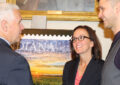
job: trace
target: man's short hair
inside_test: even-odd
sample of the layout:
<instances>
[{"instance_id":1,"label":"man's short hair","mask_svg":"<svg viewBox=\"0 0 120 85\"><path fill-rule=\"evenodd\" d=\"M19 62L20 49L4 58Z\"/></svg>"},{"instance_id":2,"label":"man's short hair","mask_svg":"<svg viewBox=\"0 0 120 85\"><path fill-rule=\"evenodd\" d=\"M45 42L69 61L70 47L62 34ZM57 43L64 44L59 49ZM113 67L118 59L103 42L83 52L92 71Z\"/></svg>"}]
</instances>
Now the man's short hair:
<instances>
[{"instance_id":1,"label":"man's short hair","mask_svg":"<svg viewBox=\"0 0 120 85\"><path fill-rule=\"evenodd\" d=\"M2 19L8 17L10 17L11 14L14 9L19 9L19 7L17 5L8 3L0 3L0 22L1 20Z\"/></svg>"}]
</instances>

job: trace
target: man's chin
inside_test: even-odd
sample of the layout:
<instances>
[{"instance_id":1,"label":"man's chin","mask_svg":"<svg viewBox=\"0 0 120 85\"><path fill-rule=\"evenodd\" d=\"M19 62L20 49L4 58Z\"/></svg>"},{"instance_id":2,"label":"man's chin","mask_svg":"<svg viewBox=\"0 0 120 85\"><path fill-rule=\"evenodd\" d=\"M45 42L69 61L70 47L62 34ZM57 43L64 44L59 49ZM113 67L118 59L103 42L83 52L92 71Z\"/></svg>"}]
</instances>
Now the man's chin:
<instances>
[{"instance_id":1,"label":"man's chin","mask_svg":"<svg viewBox=\"0 0 120 85\"><path fill-rule=\"evenodd\" d=\"M111 29L111 26L104 22L104 27L107 28Z\"/></svg>"},{"instance_id":2,"label":"man's chin","mask_svg":"<svg viewBox=\"0 0 120 85\"><path fill-rule=\"evenodd\" d=\"M105 28L111 29L112 27L108 25L104 25Z\"/></svg>"},{"instance_id":3,"label":"man's chin","mask_svg":"<svg viewBox=\"0 0 120 85\"><path fill-rule=\"evenodd\" d=\"M19 39L18 38L17 43L19 43L21 39Z\"/></svg>"},{"instance_id":4,"label":"man's chin","mask_svg":"<svg viewBox=\"0 0 120 85\"><path fill-rule=\"evenodd\" d=\"M19 38L15 40L17 41L14 43L19 43L21 39Z\"/></svg>"}]
</instances>

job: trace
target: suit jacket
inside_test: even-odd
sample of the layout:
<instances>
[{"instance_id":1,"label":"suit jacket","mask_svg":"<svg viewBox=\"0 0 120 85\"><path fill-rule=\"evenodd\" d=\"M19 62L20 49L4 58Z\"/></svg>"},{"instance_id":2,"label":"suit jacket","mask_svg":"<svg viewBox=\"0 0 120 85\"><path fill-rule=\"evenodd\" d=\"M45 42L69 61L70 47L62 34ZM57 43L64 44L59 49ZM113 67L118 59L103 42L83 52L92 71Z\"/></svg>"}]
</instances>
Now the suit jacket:
<instances>
[{"instance_id":1,"label":"suit jacket","mask_svg":"<svg viewBox=\"0 0 120 85\"><path fill-rule=\"evenodd\" d=\"M4 40L0 39L0 85L33 85L33 83L30 71L29 65L25 58L11 49L11 48Z\"/></svg>"},{"instance_id":2,"label":"suit jacket","mask_svg":"<svg viewBox=\"0 0 120 85\"><path fill-rule=\"evenodd\" d=\"M100 85L101 76L101 72L103 65L104 61L96 59L93 57L89 63L86 69L80 82L79 85ZM79 58L74 59L76 60L72 60L66 63L63 71L63 85L75 85L75 79L76 75L79 62L80 61Z\"/></svg>"}]
</instances>

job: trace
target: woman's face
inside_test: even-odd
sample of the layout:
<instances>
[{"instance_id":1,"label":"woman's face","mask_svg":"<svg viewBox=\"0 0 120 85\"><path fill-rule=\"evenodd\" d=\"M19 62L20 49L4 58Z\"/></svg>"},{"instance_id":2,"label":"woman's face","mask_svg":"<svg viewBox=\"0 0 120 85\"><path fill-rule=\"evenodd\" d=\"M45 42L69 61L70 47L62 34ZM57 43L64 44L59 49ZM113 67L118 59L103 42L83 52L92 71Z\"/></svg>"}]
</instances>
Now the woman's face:
<instances>
[{"instance_id":1,"label":"woman's face","mask_svg":"<svg viewBox=\"0 0 120 85\"><path fill-rule=\"evenodd\" d=\"M89 35L87 31L84 29L78 29L74 31L73 38L73 47L76 53L81 55L82 54L86 54L91 53L93 45L94 45L93 40L92 42L89 38Z\"/></svg>"}]
</instances>

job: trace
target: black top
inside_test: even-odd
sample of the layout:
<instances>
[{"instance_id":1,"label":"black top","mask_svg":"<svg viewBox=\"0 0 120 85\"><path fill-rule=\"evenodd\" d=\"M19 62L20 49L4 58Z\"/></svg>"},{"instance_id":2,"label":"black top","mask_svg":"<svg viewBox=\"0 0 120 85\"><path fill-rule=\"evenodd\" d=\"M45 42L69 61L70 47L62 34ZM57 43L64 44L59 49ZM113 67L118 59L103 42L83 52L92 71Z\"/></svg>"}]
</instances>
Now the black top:
<instances>
[{"instance_id":1,"label":"black top","mask_svg":"<svg viewBox=\"0 0 120 85\"><path fill-rule=\"evenodd\" d=\"M115 65L119 70L120 68L120 47L116 55L114 61ZM113 42L110 49L111 51L111 49L120 38L120 32L118 32L115 36L113 40Z\"/></svg>"},{"instance_id":2,"label":"black top","mask_svg":"<svg viewBox=\"0 0 120 85\"><path fill-rule=\"evenodd\" d=\"M104 62L104 61L96 59L93 57L89 63L85 71L85 73L84 73L79 85L100 85L101 76L101 72ZM74 60L68 61L65 65L63 72L63 84L61 85L74 85L75 83L75 79L77 71L77 70L79 63L80 59L78 58L77 58Z\"/></svg>"}]
</instances>

